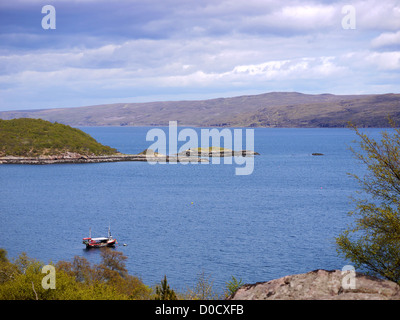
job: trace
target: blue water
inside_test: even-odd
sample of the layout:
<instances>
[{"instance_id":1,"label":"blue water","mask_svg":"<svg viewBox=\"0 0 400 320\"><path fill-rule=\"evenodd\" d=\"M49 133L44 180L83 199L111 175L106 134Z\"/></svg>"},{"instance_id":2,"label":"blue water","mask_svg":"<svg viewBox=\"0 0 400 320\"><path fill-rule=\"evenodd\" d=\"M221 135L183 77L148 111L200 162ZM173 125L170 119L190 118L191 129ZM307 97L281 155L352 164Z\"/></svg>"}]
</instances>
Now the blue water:
<instances>
[{"instance_id":1,"label":"blue water","mask_svg":"<svg viewBox=\"0 0 400 320\"><path fill-rule=\"evenodd\" d=\"M161 164L151 165L145 162L45 165L41 166L15 165L0 166L1 187L0 196L0 246L6 249L11 259L23 252L43 262L71 261L75 255L85 256L92 264L100 261L99 250L85 250L81 241L92 229L92 236L106 235L109 224L120 245L118 249L128 257L126 263L129 273L140 276L146 284L153 285L161 281L165 273L172 287L183 290L194 285L199 274L203 272L214 281L214 288L220 291L233 275L247 283L270 280L290 274L307 272L318 268L341 269L347 262L338 257L333 239L352 221L346 213L354 207L349 198L359 187L347 172L362 173L364 169L358 165L348 148L357 136L349 129L255 129L255 148L261 155L256 157L253 174L245 176L234 175L236 164ZM104 144L110 145L125 153L138 153L151 145L146 140L147 127L87 127L82 129ZM325 156L312 156L312 152L322 152ZM379 129L369 130L375 135Z\"/></svg>"}]
</instances>

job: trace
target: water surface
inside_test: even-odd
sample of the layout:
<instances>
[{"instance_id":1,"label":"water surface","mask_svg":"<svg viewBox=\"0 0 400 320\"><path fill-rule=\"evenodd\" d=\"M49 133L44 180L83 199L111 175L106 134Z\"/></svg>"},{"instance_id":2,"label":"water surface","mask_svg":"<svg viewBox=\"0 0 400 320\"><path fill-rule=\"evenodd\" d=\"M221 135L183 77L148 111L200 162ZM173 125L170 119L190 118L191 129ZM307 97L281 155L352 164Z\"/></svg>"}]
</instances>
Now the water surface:
<instances>
[{"instance_id":1,"label":"water surface","mask_svg":"<svg viewBox=\"0 0 400 320\"><path fill-rule=\"evenodd\" d=\"M340 269L347 263L337 256L334 239L350 221L346 213L354 207L349 198L358 187L346 172L363 172L348 149L356 135L348 129L261 129L255 129L255 148L261 155L256 157L254 172L247 176L235 176L235 165L187 164L162 164L152 165L142 162L46 165L39 166L21 165L0 165L1 188L0 196L0 246L6 249L12 258L23 252L44 262L64 260L72 260L75 255L83 256L93 263L100 262L98 250L85 250L81 240L92 228L92 236L104 236L109 225L120 245L117 249L128 257L126 264L130 273L141 277L146 284L151 285L160 282L165 273L172 287L183 289L194 284L199 273L203 271L213 279L215 288L221 290L232 275L248 283L269 280L290 274L307 272L316 269ZM138 153L153 143L145 140L149 128L139 127L81 127L99 141L126 153ZM315 152L320 152L325 156L311 156ZM379 129L369 130L375 135Z\"/></svg>"}]
</instances>

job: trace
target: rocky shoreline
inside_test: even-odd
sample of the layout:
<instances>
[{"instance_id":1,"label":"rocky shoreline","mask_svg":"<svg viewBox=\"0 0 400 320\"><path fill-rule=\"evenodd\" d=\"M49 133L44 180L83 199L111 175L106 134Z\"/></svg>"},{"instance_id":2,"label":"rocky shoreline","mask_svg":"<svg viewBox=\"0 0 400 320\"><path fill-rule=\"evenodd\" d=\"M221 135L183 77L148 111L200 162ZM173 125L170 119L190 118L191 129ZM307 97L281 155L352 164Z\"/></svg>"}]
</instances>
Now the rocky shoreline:
<instances>
[{"instance_id":1,"label":"rocky shoreline","mask_svg":"<svg viewBox=\"0 0 400 320\"><path fill-rule=\"evenodd\" d=\"M134 161L159 162L209 162L209 160L201 157L217 157L240 156L254 156L260 154L256 152L247 150L236 151L230 150L219 151L201 152L189 150L170 156L158 153L146 148L146 150L138 154L125 154L119 153L111 155L84 155L72 152L67 152L57 155L50 155L33 157L13 156L6 156L0 157L0 164L32 164L30 165L73 163L92 163L111 162Z\"/></svg>"},{"instance_id":2,"label":"rocky shoreline","mask_svg":"<svg viewBox=\"0 0 400 320\"><path fill-rule=\"evenodd\" d=\"M68 152L60 155L55 155L32 157L24 157L10 156L0 157L0 164L22 164L41 165L48 164L81 163L94 163L111 162L134 161L161 162L208 162L208 160L202 158L187 156L171 156L156 154L148 155L150 154L124 154L104 155L100 156L94 155L84 155Z\"/></svg>"},{"instance_id":3,"label":"rocky shoreline","mask_svg":"<svg viewBox=\"0 0 400 320\"><path fill-rule=\"evenodd\" d=\"M291 275L265 282L260 282L253 284L246 284L240 287L228 300L400 300L400 286L396 283L388 280L384 280L354 272L353 286L349 286L348 273L337 270L327 270L319 269L307 273L301 274Z\"/></svg>"}]
</instances>

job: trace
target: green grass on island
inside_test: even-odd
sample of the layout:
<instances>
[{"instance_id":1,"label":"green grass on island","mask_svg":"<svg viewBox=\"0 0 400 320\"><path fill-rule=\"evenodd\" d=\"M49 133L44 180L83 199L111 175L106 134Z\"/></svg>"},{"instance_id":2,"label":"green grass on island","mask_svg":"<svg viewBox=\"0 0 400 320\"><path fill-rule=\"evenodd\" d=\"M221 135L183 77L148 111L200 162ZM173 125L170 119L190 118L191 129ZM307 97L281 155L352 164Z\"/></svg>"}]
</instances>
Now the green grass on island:
<instances>
[{"instance_id":1,"label":"green grass on island","mask_svg":"<svg viewBox=\"0 0 400 320\"><path fill-rule=\"evenodd\" d=\"M8 156L35 157L39 156L58 155L68 152L72 152L87 156L94 155L111 155L119 152L115 149L101 144L88 134L78 129L59 123L54 123L40 119L22 118L9 120L0 120L0 157Z\"/></svg>"}]
</instances>

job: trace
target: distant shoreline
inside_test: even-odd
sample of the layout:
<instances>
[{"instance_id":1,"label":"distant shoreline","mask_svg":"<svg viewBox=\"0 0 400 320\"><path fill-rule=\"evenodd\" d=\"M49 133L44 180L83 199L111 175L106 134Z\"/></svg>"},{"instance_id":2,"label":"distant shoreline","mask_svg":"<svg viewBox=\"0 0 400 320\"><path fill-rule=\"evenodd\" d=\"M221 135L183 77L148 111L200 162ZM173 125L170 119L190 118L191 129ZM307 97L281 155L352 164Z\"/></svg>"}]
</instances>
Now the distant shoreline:
<instances>
[{"instance_id":1,"label":"distant shoreline","mask_svg":"<svg viewBox=\"0 0 400 320\"><path fill-rule=\"evenodd\" d=\"M103 155L92 155L88 156L70 152L58 155L39 156L35 157L13 156L8 156L0 157L0 164L21 164L42 165L47 164L82 163L92 163L115 162L134 161L157 162L209 162L209 160L201 157L218 157L241 156L254 156L260 154L256 152L247 150L236 151L230 150L223 150L219 151L203 152L188 151L170 156L157 153L125 154Z\"/></svg>"},{"instance_id":2,"label":"distant shoreline","mask_svg":"<svg viewBox=\"0 0 400 320\"><path fill-rule=\"evenodd\" d=\"M0 111L0 119L33 118L62 123L75 127L95 127L110 126L133 127L167 127L170 120L177 121L180 126L190 127L257 128L340 128L347 127L349 122L361 127L390 127L388 116L399 124L400 118L398 111L400 106L400 93L351 95L315 94L307 94L296 92L269 92L261 94L201 100L159 101L140 103L116 103L68 108L53 108L45 109Z\"/></svg>"},{"instance_id":3,"label":"distant shoreline","mask_svg":"<svg viewBox=\"0 0 400 320\"><path fill-rule=\"evenodd\" d=\"M70 155L59 155L31 157L24 157L10 156L0 157L0 164L27 164L36 165L55 164L88 163L118 162L129 161L163 162L208 162L207 159L192 157L186 157L164 156L157 155L153 156L147 156L143 154L129 155L131 154L122 154L98 156L88 156L77 154L72 154Z\"/></svg>"}]
</instances>

